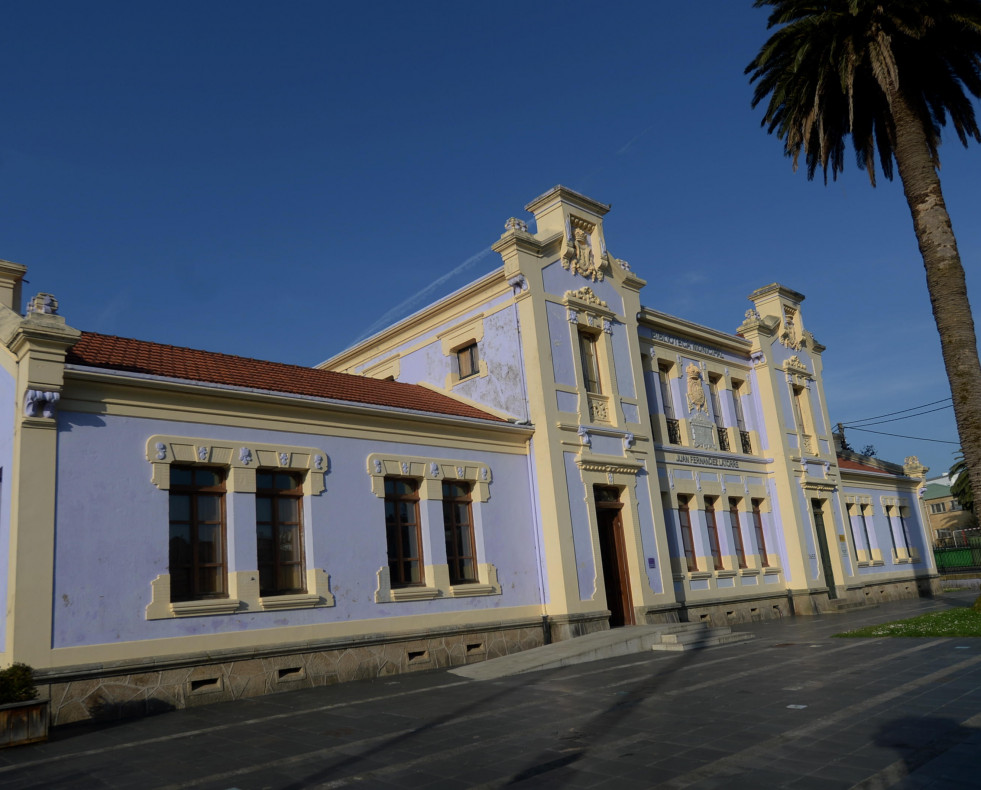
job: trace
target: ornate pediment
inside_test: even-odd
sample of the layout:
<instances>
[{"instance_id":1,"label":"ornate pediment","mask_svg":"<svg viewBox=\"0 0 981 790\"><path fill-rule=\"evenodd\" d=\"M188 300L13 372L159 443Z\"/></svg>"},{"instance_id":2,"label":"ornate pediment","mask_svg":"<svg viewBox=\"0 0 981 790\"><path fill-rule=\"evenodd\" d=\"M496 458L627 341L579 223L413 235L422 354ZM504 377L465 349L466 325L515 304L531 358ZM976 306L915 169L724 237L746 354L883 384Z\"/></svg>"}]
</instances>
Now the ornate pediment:
<instances>
[{"instance_id":1,"label":"ornate pediment","mask_svg":"<svg viewBox=\"0 0 981 790\"><path fill-rule=\"evenodd\" d=\"M564 295L565 300L575 300L590 306L598 307L607 310L609 309L607 303L596 295L589 286L585 286L575 291L566 291Z\"/></svg>"}]
</instances>

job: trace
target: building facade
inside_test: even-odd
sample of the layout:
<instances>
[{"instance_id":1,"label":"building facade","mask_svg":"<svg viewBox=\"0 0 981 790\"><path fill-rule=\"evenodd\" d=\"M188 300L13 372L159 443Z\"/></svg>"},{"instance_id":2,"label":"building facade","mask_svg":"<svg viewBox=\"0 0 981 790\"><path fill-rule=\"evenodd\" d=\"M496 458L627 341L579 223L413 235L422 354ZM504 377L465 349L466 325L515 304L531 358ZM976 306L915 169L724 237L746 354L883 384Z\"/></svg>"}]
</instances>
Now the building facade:
<instances>
[{"instance_id":1,"label":"building facade","mask_svg":"<svg viewBox=\"0 0 981 790\"><path fill-rule=\"evenodd\" d=\"M559 186L528 204L537 232L513 217L495 245L502 267L313 369L81 332L67 325L51 295L37 295L21 316L22 265L1 263L0 570L2 659L30 663L50 690L54 723L145 712L404 671L466 663L621 625L683 620L725 623L822 611L884 598L931 593L937 578L916 497L926 470L911 457L903 467L838 456L822 385L822 347L806 328L802 295L777 283L757 289L735 334L726 334L642 306L643 279L607 248L602 220L610 207Z\"/></svg>"}]
</instances>

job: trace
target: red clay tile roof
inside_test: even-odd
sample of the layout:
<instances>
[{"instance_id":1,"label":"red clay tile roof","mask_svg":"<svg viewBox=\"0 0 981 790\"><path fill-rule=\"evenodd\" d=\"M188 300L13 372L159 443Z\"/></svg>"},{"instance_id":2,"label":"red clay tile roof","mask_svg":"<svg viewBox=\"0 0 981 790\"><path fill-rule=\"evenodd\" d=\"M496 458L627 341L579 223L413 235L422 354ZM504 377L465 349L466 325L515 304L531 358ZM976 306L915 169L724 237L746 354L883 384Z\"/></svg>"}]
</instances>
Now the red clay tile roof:
<instances>
[{"instance_id":1,"label":"red clay tile roof","mask_svg":"<svg viewBox=\"0 0 981 790\"><path fill-rule=\"evenodd\" d=\"M886 475L901 476L888 470L877 468L873 466L850 460L848 460L838 457L837 461L840 469L877 473Z\"/></svg>"},{"instance_id":2,"label":"red clay tile roof","mask_svg":"<svg viewBox=\"0 0 981 790\"><path fill-rule=\"evenodd\" d=\"M88 332L83 332L80 340L68 353L66 362L75 365L292 394L501 422L500 418L421 386L375 379L323 370L167 345Z\"/></svg>"}]
</instances>

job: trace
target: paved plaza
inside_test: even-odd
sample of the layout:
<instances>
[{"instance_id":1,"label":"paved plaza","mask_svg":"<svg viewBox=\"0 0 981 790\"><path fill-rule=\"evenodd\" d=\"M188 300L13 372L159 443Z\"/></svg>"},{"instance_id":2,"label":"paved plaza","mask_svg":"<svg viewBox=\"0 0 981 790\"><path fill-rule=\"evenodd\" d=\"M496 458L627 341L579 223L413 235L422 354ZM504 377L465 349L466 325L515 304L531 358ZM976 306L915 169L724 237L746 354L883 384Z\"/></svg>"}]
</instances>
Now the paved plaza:
<instances>
[{"instance_id":1,"label":"paved plaza","mask_svg":"<svg viewBox=\"0 0 981 790\"><path fill-rule=\"evenodd\" d=\"M201 788L205 789L398 788L608 787L723 788L973 788L979 786L977 758L981 751L981 639L833 639L840 631L973 602L975 592L886 604L849 613L736 626L757 639L724 647L680 653L648 652L486 681L471 680L440 670L282 694L162 714L145 720L57 729L48 743L0 751L0 786L6 790L34 788Z\"/></svg>"}]
</instances>

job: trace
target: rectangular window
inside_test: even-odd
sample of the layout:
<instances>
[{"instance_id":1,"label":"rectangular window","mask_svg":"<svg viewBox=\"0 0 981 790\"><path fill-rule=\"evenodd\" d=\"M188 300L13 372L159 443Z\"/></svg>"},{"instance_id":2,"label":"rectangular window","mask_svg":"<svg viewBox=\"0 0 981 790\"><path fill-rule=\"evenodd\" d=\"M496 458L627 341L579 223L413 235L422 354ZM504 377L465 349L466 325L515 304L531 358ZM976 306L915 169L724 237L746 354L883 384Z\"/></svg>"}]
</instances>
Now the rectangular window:
<instances>
[{"instance_id":1,"label":"rectangular window","mask_svg":"<svg viewBox=\"0 0 981 790\"><path fill-rule=\"evenodd\" d=\"M682 542L688 571L691 572L697 571L697 562L694 549L689 507L687 498L679 497L678 502L678 508L679 520Z\"/></svg>"},{"instance_id":2,"label":"rectangular window","mask_svg":"<svg viewBox=\"0 0 981 790\"><path fill-rule=\"evenodd\" d=\"M732 393L734 410L737 428L741 431L746 431L746 426L742 403L742 382L736 380L732 380Z\"/></svg>"},{"instance_id":3,"label":"rectangular window","mask_svg":"<svg viewBox=\"0 0 981 790\"><path fill-rule=\"evenodd\" d=\"M302 593L306 592L302 542L302 476L297 473L259 469L256 475L256 522L260 595L265 596Z\"/></svg>"},{"instance_id":4,"label":"rectangular window","mask_svg":"<svg viewBox=\"0 0 981 790\"><path fill-rule=\"evenodd\" d=\"M444 530L447 561L451 585L476 583L477 579L473 530L470 483L444 482L442 486Z\"/></svg>"},{"instance_id":5,"label":"rectangular window","mask_svg":"<svg viewBox=\"0 0 981 790\"><path fill-rule=\"evenodd\" d=\"M908 554L911 550L911 543L906 521L902 507L895 507L900 524L905 547Z\"/></svg>"},{"instance_id":6,"label":"rectangular window","mask_svg":"<svg viewBox=\"0 0 981 790\"><path fill-rule=\"evenodd\" d=\"M865 543L865 547L868 552L869 559L871 559L871 554L872 550L866 514L865 510L865 506L860 506L859 511L859 519Z\"/></svg>"},{"instance_id":7,"label":"rectangular window","mask_svg":"<svg viewBox=\"0 0 981 790\"><path fill-rule=\"evenodd\" d=\"M169 550L170 600L174 602L226 597L225 570L225 514L224 507L225 475L224 470L207 467L171 465L170 470L169 513Z\"/></svg>"},{"instance_id":8,"label":"rectangular window","mask_svg":"<svg viewBox=\"0 0 981 790\"><path fill-rule=\"evenodd\" d=\"M739 568L747 568L745 550L740 527L738 506L740 501L735 498L730 498L728 514L730 530L733 546L738 562Z\"/></svg>"},{"instance_id":9,"label":"rectangular window","mask_svg":"<svg viewBox=\"0 0 981 790\"><path fill-rule=\"evenodd\" d=\"M886 509L886 523L893 553L896 554L897 550L897 545L894 531L893 530L893 520L890 514L890 509L896 515L898 515L898 507L887 508Z\"/></svg>"},{"instance_id":10,"label":"rectangular window","mask_svg":"<svg viewBox=\"0 0 981 790\"><path fill-rule=\"evenodd\" d=\"M707 530L710 549L713 559L714 566L716 570L720 570L724 568L722 559L717 524L715 510L715 500L706 498L705 503L705 513Z\"/></svg>"},{"instance_id":11,"label":"rectangular window","mask_svg":"<svg viewBox=\"0 0 981 790\"><path fill-rule=\"evenodd\" d=\"M680 425L675 415L669 380L671 365L666 363L658 363L658 376L661 399L666 422L667 434L667 440L670 445L682 445Z\"/></svg>"},{"instance_id":12,"label":"rectangular window","mask_svg":"<svg viewBox=\"0 0 981 790\"><path fill-rule=\"evenodd\" d=\"M411 479L386 477L384 482L387 541L391 588L396 588L423 584L423 562L420 529L418 483Z\"/></svg>"},{"instance_id":13,"label":"rectangular window","mask_svg":"<svg viewBox=\"0 0 981 790\"><path fill-rule=\"evenodd\" d=\"M757 548L762 567L768 567L768 557L763 525L761 510L761 500L752 499L752 510L755 534L757 543Z\"/></svg>"},{"instance_id":14,"label":"rectangular window","mask_svg":"<svg viewBox=\"0 0 981 790\"><path fill-rule=\"evenodd\" d=\"M479 361L477 343L474 342L456 351L458 366L459 378L463 379L479 374Z\"/></svg>"},{"instance_id":15,"label":"rectangular window","mask_svg":"<svg viewBox=\"0 0 981 790\"><path fill-rule=\"evenodd\" d=\"M597 353L597 337L593 334L579 331L579 342L580 352L585 387L587 392L601 395L602 391L599 373Z\"/></svg>"}]
</instances>

